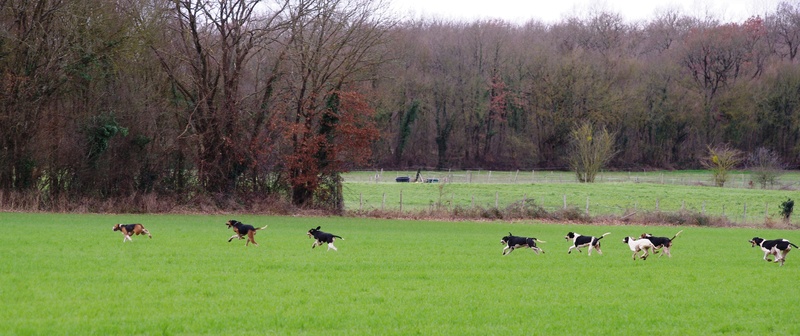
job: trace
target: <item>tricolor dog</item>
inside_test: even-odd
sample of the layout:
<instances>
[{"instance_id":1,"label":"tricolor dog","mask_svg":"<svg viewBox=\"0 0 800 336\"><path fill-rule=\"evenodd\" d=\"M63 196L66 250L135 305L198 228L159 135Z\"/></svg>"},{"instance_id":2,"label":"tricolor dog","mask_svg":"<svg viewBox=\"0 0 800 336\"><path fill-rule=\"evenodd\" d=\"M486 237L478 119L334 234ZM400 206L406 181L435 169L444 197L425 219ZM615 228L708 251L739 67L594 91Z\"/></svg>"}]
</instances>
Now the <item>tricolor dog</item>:
<instances>
[{"instance_id":1,"label":"tricolor dog","mask_svg":"<svg viewBox=\"0 0 800 336\"><path fill-rule=\"evenodd\" d=\"M588 246L588 255L592 255L591 254L592 249L596 249L598 253L602 254L600 243L599 241L605 236L611 233L610 232L604 233L601 237L588 236L584 236L573 232L569 232L565 237L566 240L573 240L573 245L569 247L568 254L571 254L572 249L576 249L580 252L583 252L579 249L582 247Z\"/></svg>"},{"instance_id":2,"label":"tricolor dog","mask_svg":"<svg viewBox=\"0 0 800 336\"><path fill-rule=\"evenodd\" d=\"M501 244L505 244L506 246L503 250L503 255L510 254L514 249L518 248L527 247L532 249L537 255L541 252L544 253L542 249L538 248L536 244L538 242L545 243L545 242L532 237L531 238L525 237L515 236L509 232L509 235L502 238L501 240Z\"/></svg>"},{"instance_id":3,"label":"tricolor dog","mask_svg":"<svg viewBox=\"0 0 800 336\"><path fill-rule=\"evenodd\" d=\"M655 247L654 253L658 253L658 250L663 249L663 253L658 256L662 256L665 254L671 257L670 249L672 245L672 241L684 230L681 230L675 234L672 238L662 237L655 237L651 234L647 233L644 233L639 237L648 239L652 242Z\"/></svg>"},{"instance_id":4,"label":"tricolor dog","mask_svg":"<svg viewBox=\"0 0 800 336\"><path fill-rule=\"evenodd\" d=\"M345 239L340 236L325 232L320 231L320 226L311 229L307 233L308 237L315 239L314 243L312 245L312 249L317 246L321 246L323 243L327 243L328 247L327 251L328 250L333 249L336 251L338 251L334 244L335 239L338 238L343 240Z\"/></svg>"},{"instance_id":5,"label":"tricolor dog","mask_svg":"<svg viewBox=\"0 0 800 336\"><path fill-rule=\"evenodd\" d=\"M231 242L235 238L242 239L246 236L247 237L246 246L248 246L251 242L258 247L258 243L254 240L254 236L258 230L262 230L268 227L268 224L263 227L259 228L254 227L254 226L242 223L236 220L230 219L232 220L227 221L226 224L228 228L232 228L235 234L229 238L228 242Z\"/></svg>"},{"instance_id":6,"label":"tricolor dog","mask_svg":"<svg viewBox=\"0 0 800 336\"><path fill-rule=\"evenodd\" d=\"M759 237L754 237L749 242L751 243L751 247L760 246L764 254L763 260L770 262L768 258L769 254L775 256L774 262L780 262L780 265L783 266L786 256L790 251L792 247L798 248L798 246L785 239L765 240Z\"/></svg>"},{"instance_id":7,"label":"tricolor dog","mask_svg":"<svg viewBox=\"0 0 800 336\"><path fill-rule=\"evenodd\" d=\"M131 235L135 235L146 234L151 238L153 237L148 230L144 228L143 224L136 223L134 224L115 224L112 228L113 231L120 231L124 234L123 242L128 241L132 241Z\"/></svg>"},{"instance_id":8,"label":"tricolor dog","mask_svg":"<svg viewBox=\"0 0 800 336\"><path fill-rule=\"evenodd\" d=\"M623 243L629 244L629 247L633 253L633 260L637 260L637 252L643 251L640 257L644 261L649 255L650 251L655 249L654 245L649 239L643 238L637 240L631 236L623 238Z\"/></svg>"}]
</instances>

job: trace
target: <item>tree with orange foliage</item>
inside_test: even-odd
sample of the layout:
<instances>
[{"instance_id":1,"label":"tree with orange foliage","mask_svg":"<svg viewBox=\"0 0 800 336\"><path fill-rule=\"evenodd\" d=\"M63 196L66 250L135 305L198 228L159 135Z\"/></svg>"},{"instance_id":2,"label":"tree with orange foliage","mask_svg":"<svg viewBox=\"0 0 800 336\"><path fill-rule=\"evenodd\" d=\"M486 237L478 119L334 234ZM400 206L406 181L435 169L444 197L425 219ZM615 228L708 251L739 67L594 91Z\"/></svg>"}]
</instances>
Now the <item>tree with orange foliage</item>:
<instances>
[{"instance_id":1,"label":"tree with orange foliage","mask_svg":"<svg viewBox=\"0 0 800 336\"><path fill-rule=\"evenodd\" d=\"M296 11L290 14L298 17L290 30L290 37L286 44L289 73L284 76L286 87L283 97L287 112L286 118L290 123L286 134L291 146L285 160L291 187L292 203L297 206L311 206L343 210L340 173L346 171L353 164L364 163L371 156L370 143L378 138L378 131L373 119L374 113L364 97L354 91L364 87L358 84L369 79L374 68L384 62L386 56L380 48L392 23L383 14L385 3L372 0L336 0L317 3L315 7L307 9L313 13ZM302 21L303 16L311 18Z\"/></svg>"}]
</instances>

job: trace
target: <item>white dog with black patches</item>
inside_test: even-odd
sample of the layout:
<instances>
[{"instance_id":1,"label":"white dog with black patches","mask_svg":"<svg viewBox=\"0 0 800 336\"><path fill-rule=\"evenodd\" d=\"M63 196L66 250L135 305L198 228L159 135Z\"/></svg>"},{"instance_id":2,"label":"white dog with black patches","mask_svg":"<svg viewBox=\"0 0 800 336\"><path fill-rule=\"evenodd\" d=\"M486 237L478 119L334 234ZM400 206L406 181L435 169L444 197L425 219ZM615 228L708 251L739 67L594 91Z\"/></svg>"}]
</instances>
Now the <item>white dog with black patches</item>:
<instances>
[{"instance_id":1,"label":"white dog with black patches","mask_svg":"<svg viewBox=\"0 0 800 336\"><path fill-rule=\"evenodd\" d=\"M786 256L791 250L792 247L798 248L798 246L785 239L764 240L763 238L755 237L748 241L751 243L751 247L759 246L764 253L763 260L770 262L768 258L769 254L775 256L774 262L779 263L783 266Z\"/></svg>"},{"instance_id":2,"label":"white dog with black patches","mask_svg":"<svg viewBox=\"0 0 800 336\"><path fill-rule=\"evenodd\" d=\"M569 255L573 249L577 249L581 253L580 247L588 246L588 254L590 257L592 249L596 249L598 253L602 255L602 252L600 248L600 240L611 232L604 233L601 237L588 236L584 236L574 232L569 232L565 237L565 239L573 241L573 245L567 250Z\"/></svg>"},{"instance_id":3,"label":"white dog with black patches","mask_svg":"<svg viewBox=\"0 0 800 336\"><path fill-rule=\"evenodd\" d=\"M632 253L633 260L637 260L637 253L641 251L643 252L640 257L643 261L648 257L651 250L655 250L655 245L648 239L644 238L636 240L635 238L628 236L623 239L623 243L628 244L633 254Z\"/></svg>"}]
</instances>

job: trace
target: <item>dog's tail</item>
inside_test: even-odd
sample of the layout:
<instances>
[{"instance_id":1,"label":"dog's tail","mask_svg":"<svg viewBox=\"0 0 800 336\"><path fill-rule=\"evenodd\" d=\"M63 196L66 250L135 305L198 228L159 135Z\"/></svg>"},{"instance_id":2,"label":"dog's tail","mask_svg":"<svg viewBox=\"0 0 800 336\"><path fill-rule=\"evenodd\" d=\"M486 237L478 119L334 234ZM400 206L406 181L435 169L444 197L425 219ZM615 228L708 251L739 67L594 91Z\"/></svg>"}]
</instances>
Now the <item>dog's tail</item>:
<instances>
[{"instance_id":1,"label":"dog's tail","mask_svg":"<svg viewBox=\"0 0 800 336\"><path fill-rule=\"evenodd\" d=\"M607 232L605 233L596 239L599 240L603 238L607 235L612 234L609 232Z\"/></svg>"},{"instance_id":2,"label":"dog's tail","mask_svg":"<svg viewBox=\"0 0 800 336\"><path fill-rule=\"evenodd\" d=\"M683 230L681 230L675 234L670 240L674 240L677 236L678 237L679 234L683 232Z\"/></svg>"},{"instance_id":3,"label":"dog's tail","mask_svg":"<svg viewBox=\"0 0 800 336\"><path fill-rule=\"evenodd\" d=\"M542 243L546 243L546 241L540 240L536 238L532 238L536 241Z\"/></svg>"},{"instance_id":4,"label":"dog's tail","mask_svg":"<svg viewBox=\"0 0 800 336\"><path fill-rule=\"evenodd\" d=\"M789 243L790 245L796 248L800 248L798 246L790 242Z\"/></svg>"},{"instance_id":5,"label":"dog's tail","mask_svg":"<svg viewBox=\"0 0 800 336\"><path fill-rule=\"evenodd\" d=\"M267 225L263 226L265 227L257 228L255 229L256 231L265 229L269 226Z\"/></svg>"},{"instance_id":6,"label":"dog's tail","mask_svg":"<svg viewBox=\"0 0 800 336\"><path fill-rule=\"evenodd\" d=\"M345 239L337 235L331 235L334 237L339 239L343 240Z\"/></svg>"}]
</instances>

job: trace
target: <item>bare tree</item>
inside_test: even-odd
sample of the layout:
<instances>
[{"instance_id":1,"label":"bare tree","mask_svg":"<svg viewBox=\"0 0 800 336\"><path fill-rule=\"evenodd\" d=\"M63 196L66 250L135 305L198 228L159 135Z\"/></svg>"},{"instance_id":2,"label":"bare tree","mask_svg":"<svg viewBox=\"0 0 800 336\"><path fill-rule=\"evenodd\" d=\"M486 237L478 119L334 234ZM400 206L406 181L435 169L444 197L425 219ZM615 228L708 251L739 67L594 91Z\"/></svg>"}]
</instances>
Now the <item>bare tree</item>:
<instances>
[{"instance_id":1,"label":"bare tree","mask_svg":"<svg viewBox=\"0 0 800 336\"><path fill-rule=\"evenodd\" d=\"M48 113L67 77L66 68L71 61L69 49L70 35L69 27L61 23L62 19L69 16L67 12L67 3L59 0L41 0L37 1L4 1L0 7L0 28L2 32L0 39L0 131L0 188L7 189L25 190L35 187L37 176L37 147L37 136L43 126L43 119Z\"/></svg>"},{"instance_id":2,"label":"bare tree","mask_svg":"<svg viewBox=\"0 0 800 336\"><path fill-rule=\"evenodd\" d=\"M578 181L591 183L594 182L596 176L605 165L611 160L615 153L614 147L615 135L611 133L604 127L596 129L591 122L583 122L577 126L571 131L570 138L570 144L568 154L571 168L576 174Z\"/></svg>"},{"instance_id":3,"label":"bare tree","mask_svg":"<svg viewBox=\"0 0 800 336\"><path fill-rule=\"evenodd\" d=\"M243 174L251 163L252 155L247 152L250 142L247 135L252 136L253 123L263 123L263 119L250 117L265 111L252 111L243 106L243 100L257 92L244 92L244 71L257 51L268 47L281 32L289 27L289 23L283 14L289 8L290 0L278 0L265 7L268 12L264 17L257 15L259 0L223 0L213 1L191 0L172 0L173 30L163 37L174 42L172 47L154 50L173 83L175 90L174 100L184 105L178 117L185 129L183 136L191 137L196 145L197 157L197 172L201 187L208 192L225 193L232 191L238 178ZM302 13L308 5L304 2L300 2L297 9Z\"/></svg>"},{"instance_id":4,"label":"bare tree","mask_svg":"<svg viewBox=\"0 0 800 336\"><path fill-rule=\"evenodd\" d=\"M381 47L385 42L385 37L392 24L385 15L386 6L381 0L321 0L308 7L294 7L290 12L292 24L286 44L288 61L285 79L286 93L284 97L290 126L287 133L291 140L291 149L286 161L291 185L293 203L301 206L312 205L316 197L335 208L341 208L342 204L340 172L347 169L347 164L361 162L369 156L369 142L349 143L353 146L344 150L336 139L349 138L371 139L378 134L372 121L364 118L370 115L369 108L358 101L363 97L351 93L359 90L359 85L372 78L372 69L383 62L386 56ZM353 128L348 126L348 120L361 126ZM325 195L318 194L323 190L328 191Z\"/></svg>"},{"instance_id":5,"label":"bare tree","mask_svg":"<svg viewBox=\"0 0 800 336\"><path fill-rule=\"evenodd\" d=\"M790 61L794 61L798 53L798 47L800 47L800 10L795 3L785 1L780 3L774 13L767 18L767 22L771 38L774 45L775 52L782 58L788 59Z\"/></svg>"},{"instance_id":6,"label":"bare tree","mask_svg":"<svg viewBox=\"0 0 800 336\"><path fill-rule=\"evenodd\" d=\"M742 160L742 152L733 148L726 144L715 146L707 146L708 154L701 162L703 166L712 171L714 179L715 185L719 187L723 187L727 180L728 175Z\"/></svg>"},{"instance_id":7,"label":"bare tree","mask_svg":"<svg viewBox=\"0 0 800 336\"><path fill-rule=\"evenodd\" d=\"M778 178L782 175L785 168L785 164L781 160L779 156L775 152L763 147L759 147L754 152L750 153L747 157L746 163L751 172L752 180L758 183L763 188L767 188L767 186L773 186L778 183Z\"/></svg>"}]
</instances>

